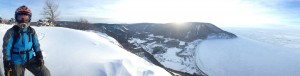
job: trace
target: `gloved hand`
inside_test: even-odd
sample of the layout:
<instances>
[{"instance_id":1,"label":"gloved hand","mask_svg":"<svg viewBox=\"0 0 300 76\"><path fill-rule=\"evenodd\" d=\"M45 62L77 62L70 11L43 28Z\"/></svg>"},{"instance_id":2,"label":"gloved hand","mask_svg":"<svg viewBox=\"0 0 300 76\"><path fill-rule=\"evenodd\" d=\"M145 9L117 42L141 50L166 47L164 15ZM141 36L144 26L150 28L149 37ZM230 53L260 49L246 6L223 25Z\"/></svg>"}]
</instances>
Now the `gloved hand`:
<instances>
[{"instance_id":1,"label":"gloved hand","mask_svg":"<svg viewBox=\"0 0 300 76\"><path fill-rule=\"evenodd\" d=\"M36 54L37 61L39 66L42 67L44 64L43 56L41 51L38 51Z\"/></svg>"},{"instance_id":2,"label":"gloved hand","mask_svg":"<svg viewBox=\"0 0 300 76\"><path fill-rule=\"evenodd\" d=\"M44 64L44 62L43 58L38 58L38 64L41 68Z\"/></svg>"},{"instance_id":3,"label":"gloved hand","mask_svg":"<svg viewBox=\"0 0 300 76\"><path fill-rule=\"evenodd\" d=\"M12 65L11 61L4 61L4 68L7 72L8 71L12 69Z\"/></svg>"},{"instance_id":4,"label":"gloved hand","mask_svg":"<svg viewBox=\"0 0 300 76\"><path fill-rule=\"evenodd\" d=\"M8 61L4 60L4 72L5 76L11 76L12 74L12 65L11 61Z\"/></svg>"}]
</instances>

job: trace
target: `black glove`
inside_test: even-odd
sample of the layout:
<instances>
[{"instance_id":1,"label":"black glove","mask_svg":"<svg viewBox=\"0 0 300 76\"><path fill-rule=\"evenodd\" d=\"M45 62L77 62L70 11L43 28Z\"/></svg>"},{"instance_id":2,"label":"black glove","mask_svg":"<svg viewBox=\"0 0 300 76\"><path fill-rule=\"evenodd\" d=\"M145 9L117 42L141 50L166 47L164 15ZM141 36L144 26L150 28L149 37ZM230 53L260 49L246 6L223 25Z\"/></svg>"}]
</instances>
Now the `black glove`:
<instances>
[{"instance_id":1,"label":"black glove","mask_svg":"<svg viewBox=\"0 0 300 76\"><path fill-rule=\"evenodd\" d=\"M11 61L4 61L4 69L7 71L12 69L12 65Z\"/></svg>"},{"instance_id":2,"label":"black glove","mask_svg":"<svg viewBox=\"0 0 300 76\"><path fill-rule=\"evenodd\" d=\"M11 61L8 61L4 60L4 72L5 76L12 76L13 75L12 72L12 65Z\"/></svg>"},{"instance_id":3,"label":"black glove","mask_svg":"<svg viewBox=\"0 0 300 76\"><path fill-rule=\"evenodd\" d=\"M36 54L37 62L39 63L37 63L41 68L44 64L43 56L41 51L38 51Z\"/></svg>"},{"instance_id":4,"label":"black glove","mask_svg":"<svg viewBox=\"0 0 300 76\"><path fill-rule=\"evenodd\" d=\"M39 58L38 60L38 64L41 68L44 64L44 60L41 58Z\"/></svg>"}]
</instances>

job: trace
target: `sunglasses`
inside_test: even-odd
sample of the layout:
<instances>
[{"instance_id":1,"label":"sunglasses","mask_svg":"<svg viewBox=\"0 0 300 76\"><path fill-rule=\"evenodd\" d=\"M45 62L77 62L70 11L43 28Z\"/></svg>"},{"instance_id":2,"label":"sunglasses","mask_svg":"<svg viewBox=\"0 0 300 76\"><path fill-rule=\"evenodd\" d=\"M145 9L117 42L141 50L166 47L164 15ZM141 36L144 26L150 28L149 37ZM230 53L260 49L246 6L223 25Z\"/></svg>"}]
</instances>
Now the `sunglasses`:
<instances>
[{"instance_id":1,"label":"sunglasses","mask_svg":"<svg viewBox=\"0 0 300 76\"><path fill-rule=\"evenodd\" d=\"M18 21L20 23L25 23L29 22L30 18L28 15L18 15L16 19L16 21Z\"/></svg>"}]
</instances>

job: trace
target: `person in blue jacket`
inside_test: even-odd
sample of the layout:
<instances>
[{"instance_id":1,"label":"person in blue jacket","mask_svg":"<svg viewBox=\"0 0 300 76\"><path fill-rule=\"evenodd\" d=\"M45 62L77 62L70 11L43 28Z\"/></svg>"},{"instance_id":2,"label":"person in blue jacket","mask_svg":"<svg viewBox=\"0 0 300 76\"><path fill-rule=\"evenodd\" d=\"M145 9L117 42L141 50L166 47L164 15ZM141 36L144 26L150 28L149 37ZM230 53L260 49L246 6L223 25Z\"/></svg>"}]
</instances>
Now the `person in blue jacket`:
<instances>
[{"instance_id":1,"label":"person in blue jacket","mask_svg":"<svg viewBox=\"0 0 300 76\"><path fill-rule=\"evenodd\" d=\"M31 27L29 26L31 19L32 14L29 8L25 6L20 6L15 12L15 17L17 24L18 25L15 25L7 31L3 39L3 60L5 72L5 76L24 76L24 74L25 68L35 75L36 76L50 76L50 72L44 64L43 56L41 51L39 42L35 30Z\"/></svg>"}]
</instances>

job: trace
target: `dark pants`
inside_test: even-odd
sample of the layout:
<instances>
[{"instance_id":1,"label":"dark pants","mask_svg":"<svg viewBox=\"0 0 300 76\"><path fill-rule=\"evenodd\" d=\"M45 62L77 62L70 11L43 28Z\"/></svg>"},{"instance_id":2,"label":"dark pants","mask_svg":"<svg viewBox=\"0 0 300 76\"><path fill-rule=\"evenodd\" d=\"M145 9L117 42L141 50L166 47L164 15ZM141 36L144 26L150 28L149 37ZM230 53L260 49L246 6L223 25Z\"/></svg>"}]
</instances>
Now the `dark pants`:
<instances>
[{"instance_id":1,"label":"dark pants","mask_svg":"<svg viewBox=\"0 0 300 76\"><path fill-rule=\"evenodd\" d=\"M24 76L24 74L25 68L30 71L33 75L38 76L51 76L49 71L46 67L45 65L41 66L41 68L38 64L38 62L37 58L34 57L26 63L24 64L26 65L20 65L14 64L12 68L13 76Z\"/></svg>"}]
</instances>

